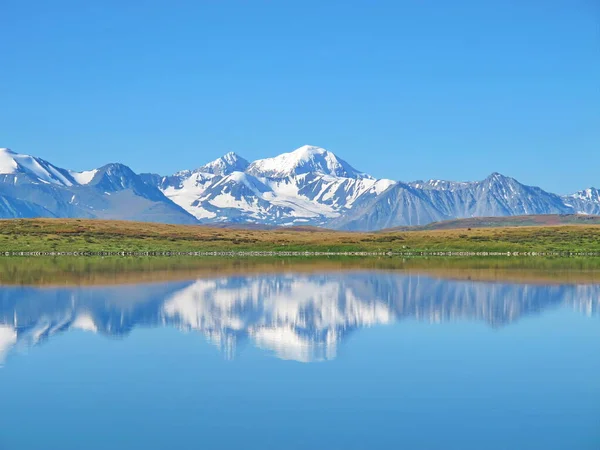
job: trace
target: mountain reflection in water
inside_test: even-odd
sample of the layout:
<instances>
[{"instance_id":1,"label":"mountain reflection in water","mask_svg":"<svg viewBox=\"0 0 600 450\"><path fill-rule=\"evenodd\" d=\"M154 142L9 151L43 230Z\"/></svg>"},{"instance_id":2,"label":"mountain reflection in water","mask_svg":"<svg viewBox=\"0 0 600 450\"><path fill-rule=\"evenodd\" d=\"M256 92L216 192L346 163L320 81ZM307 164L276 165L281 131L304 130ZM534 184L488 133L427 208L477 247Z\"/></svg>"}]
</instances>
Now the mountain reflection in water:
<instances>
[{"instance_id":1,"label":"mountain reflection in water","mask_svg":"<svg viewBox=\"0 0 600 450\"><path fill-rule=\"evenodd\" d=\"M522 284L446 280L423 275L374 271L348 271L319 274L279 274L232 276L184 281L100 287L0 287L0 364L11 350L29 348L68 330L81 329L112 336L125 336L136 327L170 326L201 333L222 350L226 358L234 358L241 342L248 341L280 358L306 362L334 359L342 341L355 329L398 322L406 318L432 322L459 320L480 321L499 328L529 315L539 314L548 309L561 306L575 309L587 315L596 314L600 308L600 285Z\"/></svg>"}]
</instances>

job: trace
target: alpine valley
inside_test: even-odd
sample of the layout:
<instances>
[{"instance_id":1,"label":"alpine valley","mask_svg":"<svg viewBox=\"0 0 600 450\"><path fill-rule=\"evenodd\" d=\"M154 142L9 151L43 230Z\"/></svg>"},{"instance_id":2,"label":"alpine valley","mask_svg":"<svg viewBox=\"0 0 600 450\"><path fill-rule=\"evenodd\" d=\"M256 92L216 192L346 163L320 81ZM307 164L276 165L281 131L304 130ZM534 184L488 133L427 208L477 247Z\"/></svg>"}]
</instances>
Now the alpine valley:
<instances>
[{"instance_id":1,"label":"alpine valley","mask_svg":"<svg viewBox=\"0 0 600 450\"><path fill-rule=\"evenodd\" d=\"M22 218L43 217L120 219L185 224L255 224L265 226L311 225L345 230L370 231L405 225L423 225L431 222L456 218L537 214L600 214L600 191L592 187L570 195L561 196L523 184L512 178L496 173L476 182L458 182L437 180L405 182L374 178L355 169L351 165L325 149L308 145L275 157L250 162L234 153L229 153L218 159L195 169L182 171L166 176L155 174L137 174L124 164L112 163L90 171L78 172L58 167L40 158L16 153L8 149L0 149L0 218Z\"/></svg>"}]
</instances>

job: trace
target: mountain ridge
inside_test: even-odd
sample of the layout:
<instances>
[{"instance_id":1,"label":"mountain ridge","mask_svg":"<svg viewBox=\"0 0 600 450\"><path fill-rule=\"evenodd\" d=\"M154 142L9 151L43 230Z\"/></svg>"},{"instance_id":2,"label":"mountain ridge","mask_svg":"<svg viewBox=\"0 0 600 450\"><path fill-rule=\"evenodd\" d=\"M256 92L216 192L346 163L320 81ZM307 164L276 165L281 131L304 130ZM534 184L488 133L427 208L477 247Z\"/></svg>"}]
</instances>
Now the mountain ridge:
<instances>
[{"instance_id":1,"label":"mountain ridge","mask_svg":"<svg viewBox=\"0 0 600 450\"><path fill-rule=\"evenodd\" d=\"M57 167L40 158L19 154L3 148L0 152L0 218L30 218L37 217L114 219L185 223L196 223L195 219L181 207L165 197L161 191L148 183L128 167L119 163L111 163L90 171L76 172Z\"/></svg>"},{"instance_id":2,"label":"mountain ridge","mask_svg":"<svg viewBox=\"0 0 600 450\"><path fill-rule=\"evenodd\" d=\"M389 179L377 179L356 169L347 162L328 150L313 145L305 145L293 151L250 162L232 151L195 169L182 170L170 175L148 173L138 174L123 164L113 163L91 170L79 172L58 167L41 158L17 153L8 149L0 149L0 218L29 217L60 217L109 218L176 223L251 224L269 226L314 226L353 231L371 231L402 226L417 226L440 221L473 217L494 217L545 214L600 214L600 190L591 187L562 197L537 187L525 185L513 178L494 172L481 181L419 180L407 183Z\"/></svg>"}]
</instances>

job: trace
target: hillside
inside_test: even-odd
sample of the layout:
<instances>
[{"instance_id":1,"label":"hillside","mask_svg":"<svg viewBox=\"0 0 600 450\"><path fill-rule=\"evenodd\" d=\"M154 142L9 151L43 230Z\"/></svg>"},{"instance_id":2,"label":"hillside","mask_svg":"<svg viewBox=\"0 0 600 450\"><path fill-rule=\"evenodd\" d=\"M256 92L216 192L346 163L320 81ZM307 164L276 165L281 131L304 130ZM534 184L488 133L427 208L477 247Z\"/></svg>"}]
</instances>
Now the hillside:
<instances>
[{"instance_id":1,"label":"hillside","mask_svg":"<svg viewBox=\"0 0 600 450\"><path fill-rule=\"evenodd\" d=\"M600 216L595 215L573 214L543 214L539 215L506 216L502 217L476 217L435 222L426 225L418 226L411 226L395 227L383 230L382 232L403 231L438 230L501 227L524 227L570 225L600 225Z\"/></svg>"}]
</instances>

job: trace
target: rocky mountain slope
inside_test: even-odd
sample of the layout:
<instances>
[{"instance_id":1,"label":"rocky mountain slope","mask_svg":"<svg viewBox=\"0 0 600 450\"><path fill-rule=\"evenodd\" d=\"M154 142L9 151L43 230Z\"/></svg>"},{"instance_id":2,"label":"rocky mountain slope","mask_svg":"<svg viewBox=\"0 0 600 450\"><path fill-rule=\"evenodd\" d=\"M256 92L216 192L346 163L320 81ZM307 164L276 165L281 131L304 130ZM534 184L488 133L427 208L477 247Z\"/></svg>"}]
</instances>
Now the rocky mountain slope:
<instances>
[{"instance_id":1,"label":"rocky mountain slope","mask_svg":"<svg viewBox=\"0 0 600 450\"><path fill-rule=\"evenodd\" d=\"M197 220L182 208L170 200L157 188L147 183L129 168L121 164L109 164L97 169L84 172L76 172L59 168L40 158L15 153L7 149L0 149L0 218L39 217L54 217L118 219L195 224Z\"/></svg>"}]
</instances>

